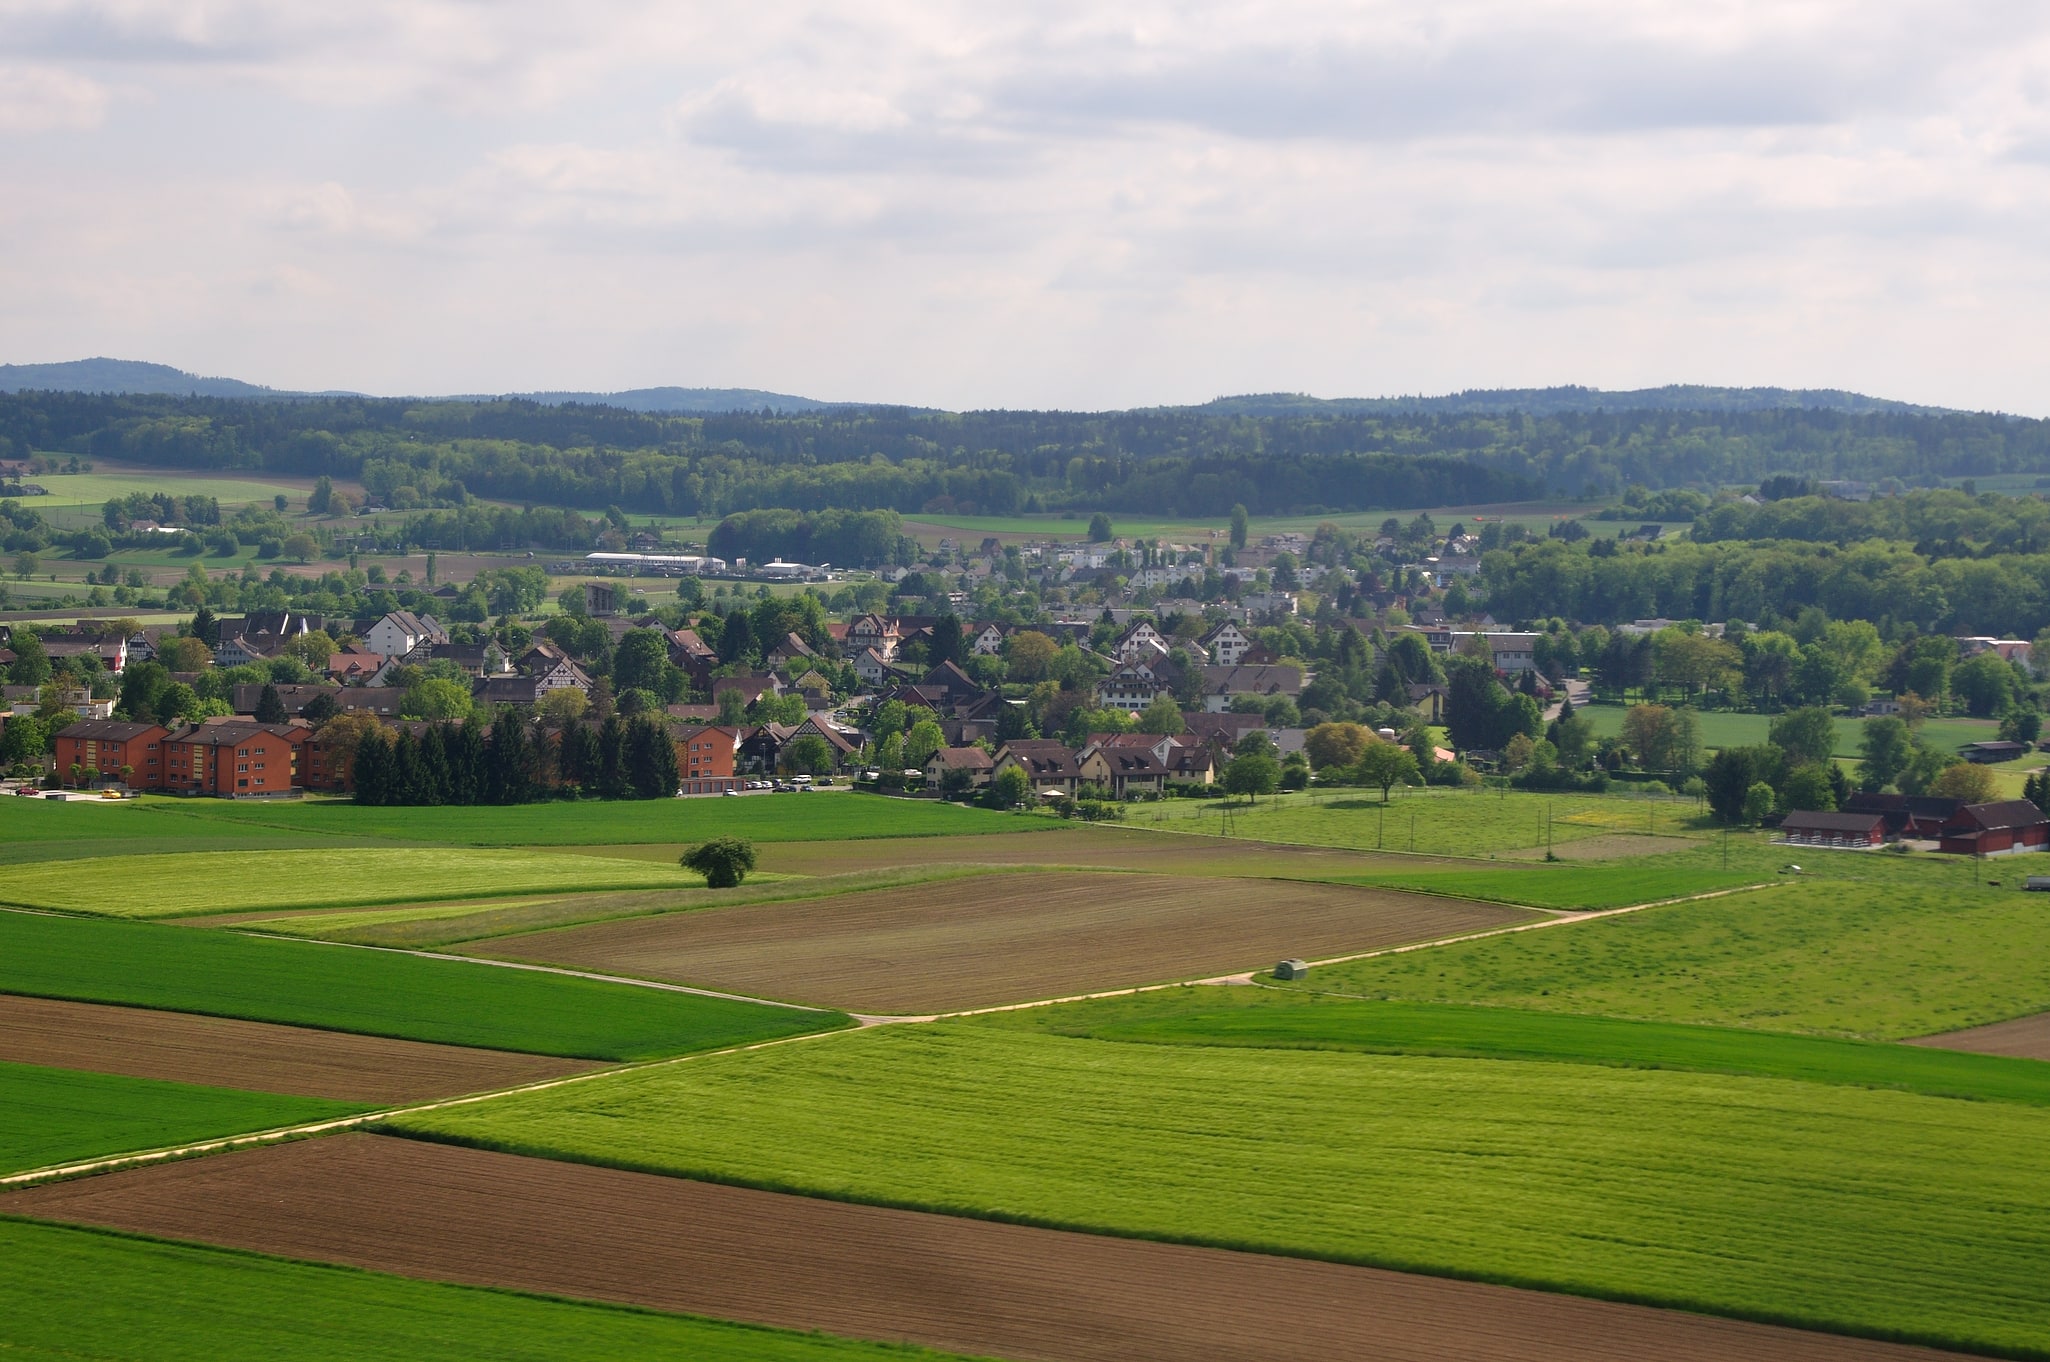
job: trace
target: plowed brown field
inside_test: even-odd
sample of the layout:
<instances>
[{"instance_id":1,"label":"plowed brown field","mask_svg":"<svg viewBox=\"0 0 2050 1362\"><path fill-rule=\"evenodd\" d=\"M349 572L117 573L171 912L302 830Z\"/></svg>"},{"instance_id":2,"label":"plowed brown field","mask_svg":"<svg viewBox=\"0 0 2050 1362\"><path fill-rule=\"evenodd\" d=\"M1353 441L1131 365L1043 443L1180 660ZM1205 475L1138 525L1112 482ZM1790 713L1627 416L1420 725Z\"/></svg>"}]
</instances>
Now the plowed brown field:
<instances>
[{"instance_id":1,"label":"plowed brown field","mask_svg":"<svg viewBox=\"0 0 2050 1362\"><path fill-rule=\"evenodd\" d=\"M1068 1233L819 1200L354 1133L132 1171L0 1195L0 1211L455 1282L505 1287L1011 1358L1093 1362L1183 1358L1220 1362L1320 1362L1335 1358L1414 1362L1549 1362L1661 1358L1661 1362L1928 1362L1954 1355L1647 1308L1302 1260Z\"/></svg>"},{"instance_id":2,"label":"plowed brown field","mask_svg":"<svg viewBox=\"0 0 2050 1362\"><path fill-rule=\"evenodd\" d=\"M2050 1061L2050 1013L2040 1013L1988 1025L1909 1040L1908 1044L2001 1056Z\"/></svg>"},{"instance_id":3,"label":"plowed brown field","mask_svg":"<svg viewBox=\"0 0 2050 1362\"><path fill-rule=\"evenodd\" d=\"M397 1104L505 1087L598 1067L591 1062L356 1035L198 1015L0 994L0 1060L217 1086L381 1104Z\"/></svg>"},{"instance_id":4,"label":"plowed brown field","mask_svg":"<svg viewBox=\"0 0 2050 1362\"><path fill-rule=\"evenodd\" d=\"M987 876L817 899L613 921L476 944L468 953L657 978L871 1013L924 1014L1149 984L1266 966L1283 957L1317 958L1482 929L1540 916L1519 908L1396 892L1301 882L1050 872Z\"/></svg>"}]
</instances>

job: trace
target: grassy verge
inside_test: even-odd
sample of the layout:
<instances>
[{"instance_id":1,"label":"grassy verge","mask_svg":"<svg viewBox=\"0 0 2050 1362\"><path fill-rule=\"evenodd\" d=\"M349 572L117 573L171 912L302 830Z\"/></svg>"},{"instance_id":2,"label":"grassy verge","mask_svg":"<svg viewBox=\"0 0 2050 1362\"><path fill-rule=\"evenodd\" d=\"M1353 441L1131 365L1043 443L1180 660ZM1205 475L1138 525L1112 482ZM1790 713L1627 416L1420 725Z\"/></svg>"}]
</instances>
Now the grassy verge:
<instances>
[{"instance_id":1,"label":"grassy verge","mask_svg":"<svg viewBox=\"0 0 2050 1362\"><path fill-rule=\"evenodd\" d=\"M622 1062L806 1033L846 1023L837 1013L808 1012L571 977L400 954L139 923L0 912L0 991L218 1015L391 1037Z\"/></svg>"},{"instance_id":2,"label":"grassy verge","mask_svg":"<svg viewBox=\"0 0 2050 1362\"><path fill-rule=\"evenodd\" d=\"M1563 864L1523 864L1481 868L1436 865L1396 866L1367 874L1326 877L1335 882L1412 890L1564 910L1614 908L1721 891L1761 883L1761 872L1738 867L1723 871L1712 857L1693 852L1637 859Z\"/></svg>"},{"instance_id":3,"label":"grassy verge","mask_svg":"<svg viewBox=\"0 0 2050 1362\"><path fill-rule=\"evenodd\" d=\"M0 1062L0 1173L301 1123L368 1110L364 1106L336 1101L244 1091L73 1070Z\"/></svg>"},{"instance_id":4,"label":"grassy verge","mask_svg":"<svg viewBox=\"0 0 2050 1362\"><path fill-rule=\"evenodd\" d=\"M2050 1009L2050 906L2013 888L1974 887L1964 876L1975 868L1958 857L1946 863L1841 854L1837 864L1874 872L1874 878L1784 883L1775 888L1660 908L1558 929L1501 936L1409 955L1385 956L1319 970L1297 987L1403 1002L1477 1002L1538 1010L1887 1039L1933 1034Z\"/></svg>"},{"instance_id":5,"label":"grassy verge","mask_svg":"<svg viewBox=\"0 0 2050 1362\"><path fill-rule=\"evenodd\" d=\"M2050 1299L2041 1290L2041 1264L2050 1249L2050 1197L2035 1161L2050 1120L2040 1109L1804 1082L1586 1065L1097 1042L955 1024L870 1030L824 1043L721 1058L398 1120L400 1130L484 1146L934 1210L1388 1266L1969 1348L2050 1354Z\"/></svg>"},{"instance_id":6,"label":"grassy verge","mask_svg":"<svg viewBox=\"0 0 2050 1362\"><path fill-rule=\"evenodd\" d=\"M606 1362L617 1358L720 1359L732 1362L910 1362L947 1356L929 1351L495 1290L417 1281L387 1275L66 1227L0 1220L0 1252L9 1268L0 1278L0 1349L7 1357L56 1362L88 1357L109 1362L320 1362L341 1356L365 1362L459 1362L486 1357L507 1362Z\"/></svg>"},{"instance_id":7,"label":"grassy verge","mask_svg":"<svg viewBox=\"0 0 2050 1362\"><path fill-rule=\"evenodd\" d=\"M1345 1001L1268 989L1190 988L981 1018L979 1023L1118 1042L1318 1050L1565 1062L1768 1077L1914 1092L1927 1095L2050 1106L2050 1064L1902 1045L1482 1007Z\"/></svg>"},{"instance_id":8,"label":"grassy verge","mask_svg":"<svg viewBox=\"0 0 2050 1362\"><path fill-rule=\"evenodd\" d=\"M615 858L500 849L379 847L347 850L282 850L255 857L243 853L209 852L100 858L88 867L67 861L15 867L0 885L0 902L132 918L163 918L260 909L387 904L402 900L419 902L555 891L687 887L694 878L675 865Z\"/></svg>"}]
</instances>

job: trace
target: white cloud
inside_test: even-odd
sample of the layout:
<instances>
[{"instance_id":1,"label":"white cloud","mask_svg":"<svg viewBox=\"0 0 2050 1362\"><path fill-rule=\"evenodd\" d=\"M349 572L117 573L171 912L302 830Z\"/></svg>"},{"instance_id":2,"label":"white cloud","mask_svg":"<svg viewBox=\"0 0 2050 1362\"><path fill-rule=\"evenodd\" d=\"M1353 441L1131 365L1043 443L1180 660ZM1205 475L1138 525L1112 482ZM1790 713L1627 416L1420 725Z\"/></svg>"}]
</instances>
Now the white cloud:
<instances>
[{"instance_id":1,"label":"white cloud","mask_svg":"<svg viewBox=\"0 0 2050 1362\"><path fill-rule=\"evenodd\" d=\"M1936 401L2050 411L2036 378L2050 277L2050 14L2034 3L1812 0L1645 6L1614 0L1055 1L1027 8L899 0L862 6L372 0L347 6L226 0L0 0L0 31L24 81L0 74L0 131L79 129L60 160L17 137L6 169L22 195L0 209L0 313L14 360L116 350L277 384L415 391L705 382L948 404L1122 405L1276 387L1352 394L1566 381L1618 384L1680 380L1832 384Z\"/></svg>"},{"instance_id":2,"label":"white cloud","mask_svg":"<svg viewBox=\"0 0 2050 1362\"><path fill-rule=\"evenodd\" d=\"M65 129L89 129L102 123L111 96L104 86L72 72L53 67L0 63L0 134L30 134Z\"/></svg>"}]
</instances>

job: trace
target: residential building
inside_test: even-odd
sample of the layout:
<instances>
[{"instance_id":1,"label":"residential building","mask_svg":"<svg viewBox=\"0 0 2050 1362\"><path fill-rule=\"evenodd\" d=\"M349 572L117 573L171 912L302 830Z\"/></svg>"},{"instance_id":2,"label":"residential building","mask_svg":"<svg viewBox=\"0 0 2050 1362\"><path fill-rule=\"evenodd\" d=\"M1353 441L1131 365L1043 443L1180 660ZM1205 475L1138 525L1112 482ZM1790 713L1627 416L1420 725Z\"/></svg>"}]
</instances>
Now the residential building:
<instances>
[{"instance_id":1,"label":"residential building","mask_svg":"<svg viewBox=\"0 0 2050 1362\"><path fill-rule=\"evenodd\" d=\"M60 780L71 781L74 766L89 774L86 778L103 782L120 782L137 789L161 788L164 766L163 742L168 732L161 725L95 719L76 722L59 731L56 739L55 768Z\"/></svg>"},{"instance_id":2,"label":"residential building","mask_svg":"<svg viewBox=\"0 0 2050 1362\"><path fill-rule=\"evenodd\" d=\"M361 632L364 644L370 651L389 656L405 656L425 644L446 644L449 640L447 633L432 616L419 616L410 611L398 610L383 616Z\"/></svg>"},{"instance_id":3,"label":"residential building","mask_svg":"<svg viewBox=\"0 0 2050 1362\"><path fill-rule=\"evenodd\" d=\"M1230 667L1240 666L1246 654L1254 645L1252 640L1234 621L1225 621L1215 626L1201 637L1199 643L1214 664Z\"/></svg>"},{"instance_id":4,"label":"residential building","mask_svg":"<svg viewBox=\"0 0 2050 1362\"><path fill-rule=\"evenodd\" d=\"M958 747L944 747L936 751L926 764L924 770L925 779L929 788L939 789L949 771L967 772L971 788L983 788L992 780L995 767L994 760L989 753L976 746Z\"/></svg>"},{"instance_id":5,"label":"residential building","mask_svg":"<svg viewBox=\"0 0 2050 1362\"><path fill-rule=\"evenodd\" d=\"M1243 695L1264 698L1283 696L1292 700L1299 698L1303 685L1303 674L1299 668L1285 664L1262 664L1233 667L1221 666L1204 667L1202 690L1205 709L1214 713L1226 711L1232 698Z\"/></svg>"},{"instance_id":6,"label":"residential building","mask_svg":"<svg viewBox=\"0 0 2050 1362\"><path fill-rule=\"evenodd\" d=\"M165 764L164 789L174 793L221 795L233 797L286 794L297 784L298 751L312 731L304 725L263 725L240 720L215 720L200 724L184 726L164 738Z\"/></svg>"},{"instance_id":7,"label":"residential building","mask_svg":"<svg viewBox=\"0 0 2050 1362\"><path fill-rule=\"evenodd\" d=\"M744 729L729 726L706 725L675 730L674 735L681 792L686 795L709 795L722 793L741 784L735 773L737 758Z\"/></svg>"},{"instance_id":8,"label":"residential building","mask_svg":"<svg viewBox=\"0 0 2050 1362\"><path fill-rule=\"evenodd\" d=\"M993 776L1013 766L1024 770L1037 793L1055 792L1072 796L1080 783L1080 770L1073 751L1060 741L1045 739L1019 739L1005 744L998 752L993 764Z\"/></svg>"}]
</instances>

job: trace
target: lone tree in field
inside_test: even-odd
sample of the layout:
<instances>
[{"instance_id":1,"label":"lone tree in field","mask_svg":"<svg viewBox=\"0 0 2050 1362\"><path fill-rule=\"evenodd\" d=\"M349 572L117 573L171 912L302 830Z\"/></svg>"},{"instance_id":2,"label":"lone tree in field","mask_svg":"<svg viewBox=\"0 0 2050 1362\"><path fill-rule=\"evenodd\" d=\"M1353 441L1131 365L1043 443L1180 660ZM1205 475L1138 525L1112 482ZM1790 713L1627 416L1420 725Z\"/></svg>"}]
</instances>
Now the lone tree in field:
<instances>
[{"instance_id":1,"label":"lone tree in field","mask_svg":"<svg viewBox=\"0 0 2050 1362\"><path fill-rule=\"evenodd\" d=\"M746 874L756 867L756 853L750 841L733 838L717 838L691 849L680 857L681 867L703 875L708 888L727 888L740 886Z\"/></svg>"},{"instance_id":2,"label":"lone tree in field","mask_svg":"<svg viewBox=\"0 0 2050 1362\"><path fill-rule=\"evenodd\" d=\"M1420 779L1418 763L1413 753L1396 743L1376 739L1366 744L1354 768L1355 776L1366 785L1381 788L1384 805L1388 803L1391 788L1395 783L1410 784Z\"/></svg>"}]
</instances>

